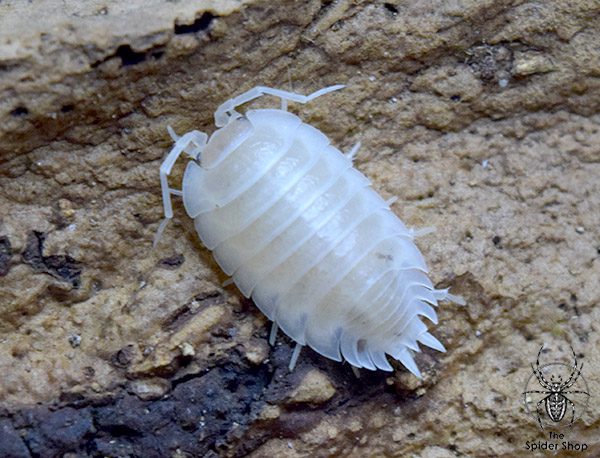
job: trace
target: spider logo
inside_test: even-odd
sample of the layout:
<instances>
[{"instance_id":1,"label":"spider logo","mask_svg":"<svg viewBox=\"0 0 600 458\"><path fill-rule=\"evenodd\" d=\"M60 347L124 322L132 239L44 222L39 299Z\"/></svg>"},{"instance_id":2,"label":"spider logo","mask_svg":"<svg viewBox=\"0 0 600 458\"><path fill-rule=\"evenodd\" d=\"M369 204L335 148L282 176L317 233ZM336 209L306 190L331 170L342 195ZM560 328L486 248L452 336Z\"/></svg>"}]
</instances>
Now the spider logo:
<instances>
[{"instance_id":1,"label":"spider logo","mask_svg":"<svg viewBox=\"0 0 600 458\"><path fill-rule=\"evenodd\" d=\"M576 408L579 413L577 418L581 418L581 413L586 410L589 400L589 389L587 383L581 373L583 363L578 367L576 354L571 346L573 365L557 362L541 365L539 361L544 345L539 350L535 364L531 364L533 371L528 380L523 395L524 402L527 413L537 420L543 431L544 427L545 413L550 420L555 423L560 423L565 416L570 417L569 427L575 422ZM536 387L535 378L543 390L530 389ZM570 415L566 414L570 409Z\"/></svg>"}]
</instances>

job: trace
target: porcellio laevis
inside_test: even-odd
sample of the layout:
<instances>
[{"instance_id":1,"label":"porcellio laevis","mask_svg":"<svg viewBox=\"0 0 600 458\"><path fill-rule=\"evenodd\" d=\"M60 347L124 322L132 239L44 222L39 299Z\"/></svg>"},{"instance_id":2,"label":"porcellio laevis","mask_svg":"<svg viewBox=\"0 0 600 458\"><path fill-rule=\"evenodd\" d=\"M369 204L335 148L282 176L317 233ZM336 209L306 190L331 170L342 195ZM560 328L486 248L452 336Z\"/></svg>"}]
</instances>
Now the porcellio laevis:
<instances>
[{"instance_id":1,"label":"porcellio laevis","mask_svg":"<svg viewBox=\"0 0 600 458\"><path fill-rule=\"evenodd\" d=\"M399 361L415 375L421 376L412 354L419 351L419 343L444 352L444 347L428 330L420 316L437 323L434 307L443 299L464 304L464 299L432 286L423 256L412 241L420 232L407 228L390 209L390 201L383 200L370 186L370 181L351 164L359 144L343 155L323 133L286 110L288 101L304 103L345 86L335 84L306 96L267 87L256 87L221 104L214 114L217 129L210 137L198 131L191 131L180 137L169 127L175 145L161 165L160 176L165 217L156 234L156 244L173 213L170 195L182 196L186 213L194 220L196 231L219 265L246 297L251 297L260 310L273 322L270 338L272 345L279 327L296 343L289 367L293 370L302 346L308 345L322 355L337 361L344 359L357 368L392 370L385 353ZM264 95L281 98L281 108L249 110L243 115L236 111L236 107ZM170 188L167 179L176 160L183 152L191 158L185 169L181 191Z\"/></svg>"}]
</instances>

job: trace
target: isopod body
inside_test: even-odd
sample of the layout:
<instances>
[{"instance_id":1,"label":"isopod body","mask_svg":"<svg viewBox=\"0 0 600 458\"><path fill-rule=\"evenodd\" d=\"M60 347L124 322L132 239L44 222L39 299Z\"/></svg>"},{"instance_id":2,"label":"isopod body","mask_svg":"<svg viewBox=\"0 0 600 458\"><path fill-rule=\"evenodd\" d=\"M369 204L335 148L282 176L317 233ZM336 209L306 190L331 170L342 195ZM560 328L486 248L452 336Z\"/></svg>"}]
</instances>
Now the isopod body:
<instances>
[{"instance_id":1,"label":"isopod body","mask_svg":"<svg viewBox=\"0 0 600 458\"><path fill-rule=\"evenodd\" d=\"M166 220L172 217L170 194L182 195L186 212L194 221L198 235L223 270L246 297L252 297L256 305L274 324L272 336L280 328L300 346L307 345L326 357L339 361L344 359L357 368L392 370L385 354L392 356L418 376L419 370L413 359L413 351L419 351L418 342L444 352L442 344L428 332L421 315L437 324L435 307L440 300L462 301L445 290L436 290L428 277L425 261L413 241L416 232L407 228L378 194L370 186L369 180L352 166L352 153L345 155L333 146L325 135L286 110L288 100L304 103L343 86L333 86L305 96L260 86L224 103L214 112L217 129L208 140L207 134L194 131L178 137L171 131L176 143L160 169ZM282 108L249 110L243 116L235 111L236 106L265 94L282 98ZM168 188L167 177L177 157L184 152L192 158L185 170L181 192ZM290 367L299 355L295 350ZM157 235L165 228L162 224Z\"/></svg>"}]
</instances>

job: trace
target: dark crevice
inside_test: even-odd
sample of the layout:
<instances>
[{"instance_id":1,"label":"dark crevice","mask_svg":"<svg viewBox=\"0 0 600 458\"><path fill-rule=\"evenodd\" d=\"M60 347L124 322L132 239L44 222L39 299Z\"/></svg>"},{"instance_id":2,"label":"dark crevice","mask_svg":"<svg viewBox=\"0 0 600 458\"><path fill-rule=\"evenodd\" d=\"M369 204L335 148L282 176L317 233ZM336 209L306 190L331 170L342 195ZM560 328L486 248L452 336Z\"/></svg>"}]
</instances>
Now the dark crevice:
<instances>
[{"instance_id":1,"label":"dark crevice","mask_svg":"<svg viewBox=\"0 0 600 458\"><path fill-rule=\"evenodd\" d=\"M205 12L191 24L180 24L182 25L175 24L174 29L174 34L190 34L199 32L208 29L215 16L209 12Z\"/></svg>"},{"instance_id":2,"label":"dark crevice","mask_svg":"<svg viewBox=\"0 0 600 458\"><path fill-rule=\"evenodd\" d=\"M192 317L210 306L224 302L224 300L220 293L216 291L213 291L201 294L195 297L192 302L176 309L168 316L164 320L161 327L165 330L172 331L180 328L186 324Z\"/></svg>"},{"instance_id":3,"label":"dark crevice","mask_svg":"<svg viewBox=\"0 0 600 458\"><path fill-rule=\"evenodd\" d=\"M172 392L177 386L185 384L195 379L200 378L210 371L209 369L206 369L206 372L202 372L196 373L198 372L186 373L179 377L170 379L171 387Z\"/></svg>"},{"instance_id":4,"label":"dark crevice","mask_svg":"<svg viewBox=\"0 0 600 458\"><path fill-rule=\"evenodd\" d=\"M384 3L384 8L394 15L398 14L398 10L396 6L394 4L390 3Z\"/></svg>"},{"instance_id":5,"label":"dark crevice","mask_svg":"<svg viewBox=\"0 0 600 458\"><path fill-rule=\"evenodd\" d=\"M221 296L218 291L210 291L210 292L197 295L192 302L181 307L172 312L169 316L166 317L162 325L163 330L172 331L180 328L195 315L210 306L224 302L224 300Z\"/></svg>"},{"instance_id":6,"label":"dark crevice","mask_svg":"<svg viewBox=\"0 0 600 458\"><path fill-rule=\"evenodd\" d=\"M158 264L160 267L168 269L176 269L181 266L185 262L185 258L183 254L179 254L161 259Z\"/></svg>"},{"instance_id":7,"label":"dark crevice","mask_svg":"<svg viewBox=\"0 0 600 458\"><path fill-rule=\"evenodd\" d=\"M163 56L165 52L163 47L159 47L146 51L134 51L131 46L126 44L119 46L115 52L105 58L91 64L92 69L99 66L103 63L117 56L121 61L121 66L123 67L136 65L146 61L150 57L154 59L159 59Z\"/></svg>"},{"instance_id":8,"label":"dark crevice","mask_svg":"<svg viewBox=\"0 0 600 458\"><path fill-rule=\"evenodd\" d=\"M78 288L81 282L80 278L82 269L80 263L68 255L59 255L43 256L43 246L46 236L43 232L32 231L28 236L26 246L22 254L22 259L24 263L29 265L37 272L47 273L60 280L69 282L74 288Z\"/></svg>"},{"instance_id":9,"label":"dark crevice","mask_svg":"<svg viewBox=\"0 0 600 458\"><path fill-rule=\"evenodd\" d=\"M10 269L10 262L12 255L12 248L8 237L4 236L0 236L0 277L7 275Z\"/></svg>"},{"instance_id":10,"label":"dark crevice","mask_svg":"<svg viewBox=\"0 0 600 458\"><path fill-rule=\"evenodd\" d=\"M15 108L10 112L11 116L18 117L25 116L29 114L29 110L25 107L23 106L19 106Z\"/></svg>"},{"instance_id":11,"label":"dark crevice","mask_svg":"<svg viewBox=\"0 0 600 458\"><path fill-rule=\"evenodd\" d=\"M114 437L131 437L138 436L141 434L134 429L126 425L120 424L115 425L110 425L104 428L104 432L108 433Z\"/></svg>"},{"instance_id":12,"label":"dark crevice","mask_svg":"<svg viewBox=\"0 0 600 458\"><path fill-rule=\"evenodd\" d=\"M115 56L120 58L122 62L122 66L126 66L135 65L142 62L146 59L146 52L137 52L132 49L130 45L120 45L116 51Z\"/></svg>"},{"instance_id":13,"label":"dark crevice","mask_svg":"<svg viewBox=\"0 0 600 458\"><path fill-rule=\"evenodd\" d=\"M131 345L127 345L119 350L111 356L111 363L116 367L121 368L125 368L130 365L136 354L134 345L129 344Z\"/></svg>"}]
</instances>

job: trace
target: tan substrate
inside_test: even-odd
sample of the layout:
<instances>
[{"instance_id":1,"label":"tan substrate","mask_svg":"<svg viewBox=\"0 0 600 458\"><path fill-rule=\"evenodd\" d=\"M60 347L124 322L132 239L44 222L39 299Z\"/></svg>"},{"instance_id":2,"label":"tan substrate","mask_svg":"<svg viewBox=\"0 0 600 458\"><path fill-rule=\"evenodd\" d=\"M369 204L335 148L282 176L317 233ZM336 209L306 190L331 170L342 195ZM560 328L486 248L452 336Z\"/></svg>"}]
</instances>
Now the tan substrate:
<instances>
[{"instance_id":1,"label":"tan substrate","mask_svg":"<svg viewBox=\"0 0 600 458\"><path fill-rule=\"evenodd\" d=\"M314 428L291 439L272 438L254 456L310 455L445 457L457 452L470 456L529 456L524 443L541 437L534 422L524 416L520 396L542 342L554 349L547 357L569 361L569 341L581 355L592 398L590 409L568 432L570 441L587 441L596 455L600 383L599 333L600 181L600 5L595 1L514 2L510 1L418 2L298 2L166 2L141 0L80 2L47 0L35 2L4 1L0 3L0 236L8 237L12 255L8 274L0 278L0 404L11 407L58 399L63 393L102 394L119 388L129 379L168 375L176 371L181 357L193 358L198 371L234 348L246 349L249 361L260 363L266 320L231 287L220 287L225 278L199 242L180 205L157 250L150 245L162 212L157 167L170 142L165 129L213 131L212 113L220 102L259 83L307 93L333 83L347 83L347 89L293 110L329 135L335 144L344 150L360 139L364 144L356 163L384 197L400 196L393 209L410 226L437 226L437 232L418 241L435 281L466 297L468 306L442 305L435 334L448 347L446 355L428 351L416 358L426 373L421 383L401 369L388 379L398 393L324 411ZM70 256L81 270L80 287L23 262L23 254L33 230L46 235L42 256ZM197 32L174 34L174 27L196 22Z\"/></svg>"}]
</instances>

